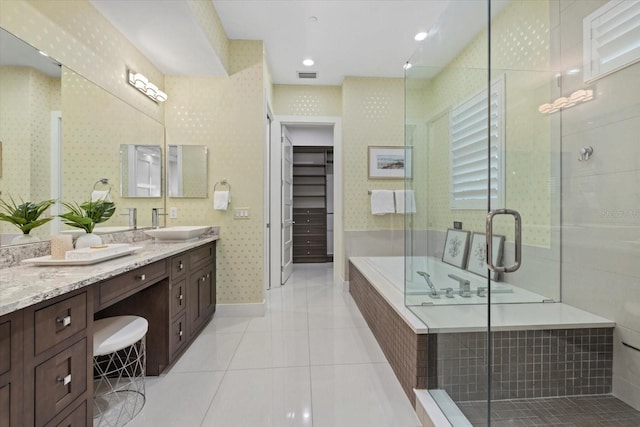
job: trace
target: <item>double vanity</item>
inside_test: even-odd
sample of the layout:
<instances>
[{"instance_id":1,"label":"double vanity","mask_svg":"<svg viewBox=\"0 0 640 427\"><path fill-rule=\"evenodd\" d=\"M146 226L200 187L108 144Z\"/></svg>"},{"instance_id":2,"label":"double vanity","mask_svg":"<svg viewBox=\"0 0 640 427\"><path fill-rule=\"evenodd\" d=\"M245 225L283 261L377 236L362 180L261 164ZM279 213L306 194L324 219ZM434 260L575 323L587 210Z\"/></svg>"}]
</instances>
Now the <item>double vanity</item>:
<instances>
[{"instance_id":1,"label":"double vanity","mask_svg":"<svg viewBox=\"0 0 640 427\"><path fill-rule=\"evenodd\" d=\"M37 266L26 264L0 270L0 426L92 426L93 362L93 321L105 317L128 314L142 316L150 322L147 337L147 375L157 375L176 360L214 314L216 305L216 252L217 230L213 229L211 233L180 242L148 238L134 243L141 248L132 254L100 263L83 266Z\"/></svg>"}]
</instances>

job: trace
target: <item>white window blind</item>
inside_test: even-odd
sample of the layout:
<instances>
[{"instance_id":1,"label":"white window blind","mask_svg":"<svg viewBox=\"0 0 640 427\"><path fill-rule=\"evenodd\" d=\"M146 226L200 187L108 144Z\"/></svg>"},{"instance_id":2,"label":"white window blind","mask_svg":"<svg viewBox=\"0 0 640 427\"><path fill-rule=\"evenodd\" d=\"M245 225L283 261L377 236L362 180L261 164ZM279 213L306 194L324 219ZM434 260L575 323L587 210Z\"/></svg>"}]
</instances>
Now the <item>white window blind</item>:
<instances>
[{"instance_id":1,"label":"white window blind","mask_svg":"<svg viewBox=\"0 0 640 427\"><path fill-rule=\"evenodd\" d=\"M490 111L487 101L487 89L483 90L452 109L450 115L450 209L486 209L488 193L491 200L492 208L502 207L504 203L504 158L503 154L504 134L504 75L491 83L490 94ZM490 134L490 142L487 141Z\"/></svg>"},{"instance_id":2,"label":"white window blind","mask_svg":"<svg viewBox=\"0 0 640 427\"><path fill-rule=\"evenodd\" d=\"M640 0L612 0L583 19L583 42L584 81L588 83L619 70L640 60Z\"/></svg>"}]
</instances>

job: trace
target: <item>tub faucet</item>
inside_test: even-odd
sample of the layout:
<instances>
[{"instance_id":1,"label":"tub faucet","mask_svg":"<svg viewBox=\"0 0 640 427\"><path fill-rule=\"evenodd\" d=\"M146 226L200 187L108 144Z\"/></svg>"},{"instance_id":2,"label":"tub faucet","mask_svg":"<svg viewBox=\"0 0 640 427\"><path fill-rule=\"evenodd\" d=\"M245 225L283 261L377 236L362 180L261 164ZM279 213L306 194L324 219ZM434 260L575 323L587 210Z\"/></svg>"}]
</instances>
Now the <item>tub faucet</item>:
<instances>
[{"instance_id":1,"label":"tub faucet","mask_svg":"<svg viewBox=\"0 0 640 427\"><path fill-rule=\"evenodd\" d=\"M152 228L155 229L159 228L159 216L163 216L167 214L160 214L159 211L163 209L161 208L152 208Z\"/></svg>"},{"instance_id":2,"label":"tub faucet","mask_svg":"<svg viewBox=\"0 0 640 427\"><path fill-rule=\"evenodd\" d=\"M437 290L433 283L431 282L429 274L423 271L416 271L417 273L425 279L428 285L431 290L431 292L430 296L433 298L439 298L439 295Z\"/></svg>"},{"instance_id":3,"label":"tub faucet","mask_svg":"<svg viewBox=\"0 0 640 427\"><path fill-rule=\"evenodd\" d=\"M453 279L459 282L459 290L460 296L465 297L470 297L471 295L470 285L470 281L466 279L460 277L454 274L449 274L448 277Z\"/></svg>"},{"instance_id":4,"label":"tub faucet","mask_svg":"<svg viewBox=\"0 0 640 427\"><path fill-rule=\"evenodd\" d=\"M132 229L136 229L137 227L137 209L135 208L127 208L128 213L120 214L123 215L127 215L128 217L128 227Z\"/></svg>"}]
</instances>

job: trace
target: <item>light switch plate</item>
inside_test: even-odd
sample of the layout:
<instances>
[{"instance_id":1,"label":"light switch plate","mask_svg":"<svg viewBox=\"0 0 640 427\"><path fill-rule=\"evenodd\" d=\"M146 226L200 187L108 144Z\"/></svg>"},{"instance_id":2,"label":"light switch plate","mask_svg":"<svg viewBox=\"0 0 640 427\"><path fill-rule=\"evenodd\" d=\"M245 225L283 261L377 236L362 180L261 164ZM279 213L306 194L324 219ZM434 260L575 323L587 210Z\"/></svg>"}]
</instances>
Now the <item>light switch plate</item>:
<instances>
[{"instance_id":1,"label":"light switch plate","mask_svg":"<svg viewBox=\"0 0 640 427\"><path fill-rule=\"evenodd\" d=\"M250 219L250 212L249 208L243 207L245 208L235 208L234 211L234 219Z\"/></svg>"},{"instance_id":2,"label":"light switch plate","mask_svg":"<svg viewBox=\"0 0 640 427\"><path fill-rule=\"evenodd\" d=\"M177 219L178 215L178 211L177 207L170 207L169 210L169 218L172 219Z\"/></svg>"}]
</instances>

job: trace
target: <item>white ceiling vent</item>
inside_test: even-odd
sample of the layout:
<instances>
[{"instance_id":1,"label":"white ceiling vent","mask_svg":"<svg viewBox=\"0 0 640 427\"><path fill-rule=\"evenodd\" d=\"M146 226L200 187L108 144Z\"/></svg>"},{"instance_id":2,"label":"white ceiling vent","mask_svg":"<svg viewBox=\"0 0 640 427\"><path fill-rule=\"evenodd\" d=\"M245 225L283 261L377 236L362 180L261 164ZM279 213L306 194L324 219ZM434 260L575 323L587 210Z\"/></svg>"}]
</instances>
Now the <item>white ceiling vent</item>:
<instances>
[{"instance_id":1,"label":"white ceiling vent","mask_svg":"<svg viewBox=\"0 0 640 427\"><path fill-rule=\"evenodd\" d=\"M298 71L297 74L299 79L316 79L318 74L317 72L309 71Z\"/></svg>"}]
</instances>

